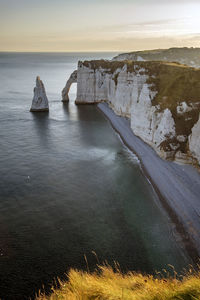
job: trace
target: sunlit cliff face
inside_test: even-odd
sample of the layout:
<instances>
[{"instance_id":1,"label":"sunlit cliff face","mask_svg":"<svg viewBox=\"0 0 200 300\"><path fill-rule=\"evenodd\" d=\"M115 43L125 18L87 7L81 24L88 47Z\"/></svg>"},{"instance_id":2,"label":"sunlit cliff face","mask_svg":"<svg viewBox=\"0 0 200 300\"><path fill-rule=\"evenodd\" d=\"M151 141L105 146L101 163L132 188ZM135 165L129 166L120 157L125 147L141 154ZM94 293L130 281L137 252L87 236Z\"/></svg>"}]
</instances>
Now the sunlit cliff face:
<instances>
[{"instance_id":1,"label":"sunlit cliff face","mask_svg":"<svg viewBox=\"0 0 200 300\"><path fill-rule=\"evenodd\" d=\"M0 24L1 28L0 37L0 51L98 51L96 50L112 51L135 50L157 48L165 48L173 46L200 46L200 35L199 30L200 22L198 14L200 10L200 5L199 1L176 0L172 1L162 0L122 0L98 0L94 1L90 0L81 1L61 0L55 1L51 0L35 1L20 0L16 1L12 0L0 0Z\"/></svg>"}]
</instances>

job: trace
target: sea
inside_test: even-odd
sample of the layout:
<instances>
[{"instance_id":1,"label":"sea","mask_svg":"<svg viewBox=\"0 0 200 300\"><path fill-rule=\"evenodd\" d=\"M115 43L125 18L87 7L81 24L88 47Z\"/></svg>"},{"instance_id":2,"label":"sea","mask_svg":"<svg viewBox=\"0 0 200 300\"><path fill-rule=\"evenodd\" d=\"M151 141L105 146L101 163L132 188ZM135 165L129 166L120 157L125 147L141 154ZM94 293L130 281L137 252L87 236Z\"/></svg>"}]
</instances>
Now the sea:
<instances>
[{"instance_id":1,"label":"sea","mask_svg":"<svg viewBox=\"0 0 200 300\"><path fill-rule=\"evenodd\" d=\"M122 272L133 271L155 274L156 270L170 269L169 263L179 272L191 262L185 251L180 237L177 233L175 227L163 208L152 186L143 173L139 160L123 143L108 121L97 107L92 105L76 106L74 102L76 97L76 84L72 85L70 92L70 102L66 104L61 103L61 92L69 76L77 67L78 60L111 59L117 53L0 53L0 300L20 300L34 298L38 291L50 292L52 285L57 283L57 278L63 279L71 268L93 271L100 264L104 263L114 266L118 263ZM43 81L49 101L50 113L33 113L29 111L32 102L35 79L38 74Z\"/></svg>"}]
</instances>

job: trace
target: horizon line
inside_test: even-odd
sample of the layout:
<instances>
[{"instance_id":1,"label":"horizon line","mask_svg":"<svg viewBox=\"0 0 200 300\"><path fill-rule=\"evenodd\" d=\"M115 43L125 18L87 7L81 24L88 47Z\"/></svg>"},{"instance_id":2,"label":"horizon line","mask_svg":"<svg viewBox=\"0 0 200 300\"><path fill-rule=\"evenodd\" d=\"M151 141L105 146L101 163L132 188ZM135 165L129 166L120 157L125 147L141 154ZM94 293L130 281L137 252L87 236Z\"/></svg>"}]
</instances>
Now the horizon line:
<instances>
[{"instance_id":1,"label":"horizon line","mask_svg":"<svg viewBox=\"0 0 200 300\"><path fill-rule=\"evenodd\" d=\"M88 50L86 51L87 50L80 51L82 50L77 51L79 50L75 50L65 51L66 50L60 51L48 51L50 50L45 51L41 50L43 51L32 51L30 50L26 51L24 50L20 51L16 50L18 51L12 50L0 50L0 53L8 53L6 52L13 53L83 53L100 52L125 52L123 51L131 52L132 50L128 51L130 50L119 50L121 51L115 50ZM138 50L134 50L132 51L136 51ZM139 49L138 51L140 51Z\"/></svg>"},{"instance_id":2,"label":"horizon line","mask_svg":"<svg viewBox=\"0 0 200 300\"><path fill-rule=\"evenodd\" d=\"M121 53L126 53L143 51L160 50L165 50L173 48L200 48L200 47L189 46L175 47L177 46L169 46L171 47L151 48L146 48L138 50L134 49L130 50L92 50L69 50L71 51L65 50L54 50L56 51L48 50L35 51L29 50L20 50L22 51L16 50L0 50L0 53L114 53L112 52Z\"/></svg>"}]
</instances>

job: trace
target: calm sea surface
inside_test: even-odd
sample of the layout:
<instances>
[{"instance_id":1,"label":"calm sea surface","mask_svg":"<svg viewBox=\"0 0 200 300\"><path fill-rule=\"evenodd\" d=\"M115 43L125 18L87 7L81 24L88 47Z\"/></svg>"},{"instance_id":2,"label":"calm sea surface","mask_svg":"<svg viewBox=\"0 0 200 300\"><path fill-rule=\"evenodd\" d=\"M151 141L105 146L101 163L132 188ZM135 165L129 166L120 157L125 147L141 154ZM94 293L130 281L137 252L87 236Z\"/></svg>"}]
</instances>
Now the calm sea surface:
<instances>
[{"instance_id":1,"label":"calm sea surface","mask_svg":"<svg viewBox=\"0 0 200 300\"><path fill-rule=\"evenodd\" d=\"M87 269L83 254L86 254L90 270L95 268L97 260L92 251L96 253L100 262L107 260L111 265L115 261L119 262L122 270L138 270L152 273L155 269L160 270L168 264L174 265L178 271L190 262L182 249L179 237L174 234L174 226L163 211L155 194L142 172L137 159L121 142L109 123L95 106L74 106L76 86L71 86L70 103L63 105L61 101L61 92L70 74L76 67L78 60L94 58L112 58L116 53L86 53L57 54L53 53L33 54L17 53L19 54L1 53L0 58L0 218L0 299L27 299L32 296L44 285L47 291L56 276L60 277L71 268ZM38 74L43 80L50 103L50 113L30 113L29 109L32 101L35 78Z\"/></svg>"}]
</instances>

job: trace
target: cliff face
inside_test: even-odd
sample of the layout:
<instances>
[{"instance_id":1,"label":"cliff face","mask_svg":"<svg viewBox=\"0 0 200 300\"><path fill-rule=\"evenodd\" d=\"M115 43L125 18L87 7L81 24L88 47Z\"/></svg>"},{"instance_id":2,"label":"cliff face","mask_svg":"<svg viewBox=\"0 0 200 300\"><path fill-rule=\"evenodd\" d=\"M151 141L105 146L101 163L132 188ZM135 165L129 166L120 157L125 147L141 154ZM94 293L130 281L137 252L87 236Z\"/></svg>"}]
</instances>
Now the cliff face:
<instances>
[{"instance_id":1,"label":"cliff face","mask_svg":"<svg viewBox=\"0 0 200 300\"><path fill-rule=\"evenodd\" d=\"M137 87L139 84L139 90L146 81L146 75L140 73L145 71L142 67L138 69L137 68L133 70L135 72L129 72L127 64L121 63L114 63L109 61L105 61L101 61L79 62L78 66L77 81L77 97L76 102L77 104L92 103L97 103L105 101L108 101L111 107L112 107L116 114L131 118L131 110L133 98L133 93L137 93Z\"/></svg>"},{"instance_id":2,"label":"cliff face","mask_svg":"<svg viewBox=\"0 0 200 300\"><path fill-rule=\"evenodd\" d=\"M137 51L128 53L122 53L112 59L115 60L120 61L124 60L143 61L160 61L177 62L188 65L189 66L196 67L200 67L200 48L190 48L184 47L182 48L181 48L159 49L155 50Z\"/></svg>"},{"instance_id":3,"label":"cliff face","mask_svg":"<svg viewBox=\"0 0 200 300\"><path fill-rule=\"evenodd\" d=\"M200 164L200 115L198 121L194 126L192 129L192 132L190 136L189 137L189 148L191 153L198 161Z\"/></svg>"},{"instance_id":4,"label":"cliff face","mask_svg":"<svg viewBox=\"0 0 200 300\"><path fill-rule=\"evenodd\" d=\"M92 69L87 67L81 62L78 63L77 84L77 93L76 104L88 104L107 100L107 87L106 83L107 83L105 70L104 70L100 68L99 70L95 71Z\"/></svg>"},{"instance_id":5,"label":"cliff face","mask_svg":"<svg viewBox=\"0 0 200 300\"><path fill-rule=\"evenodd\" d=\"M172 160L193 163L200 163L200 146L199 148L200 122L199 116L200 110L200 70L173 63L152 62L108 61L101 60L97 61L91 61L79 62L77 76L77 104L92 103L97 103L103 101L107 101L116 114L130 118L131 127L134 133L154 148L161 157Z\"/></svg>"}]
</instances>

